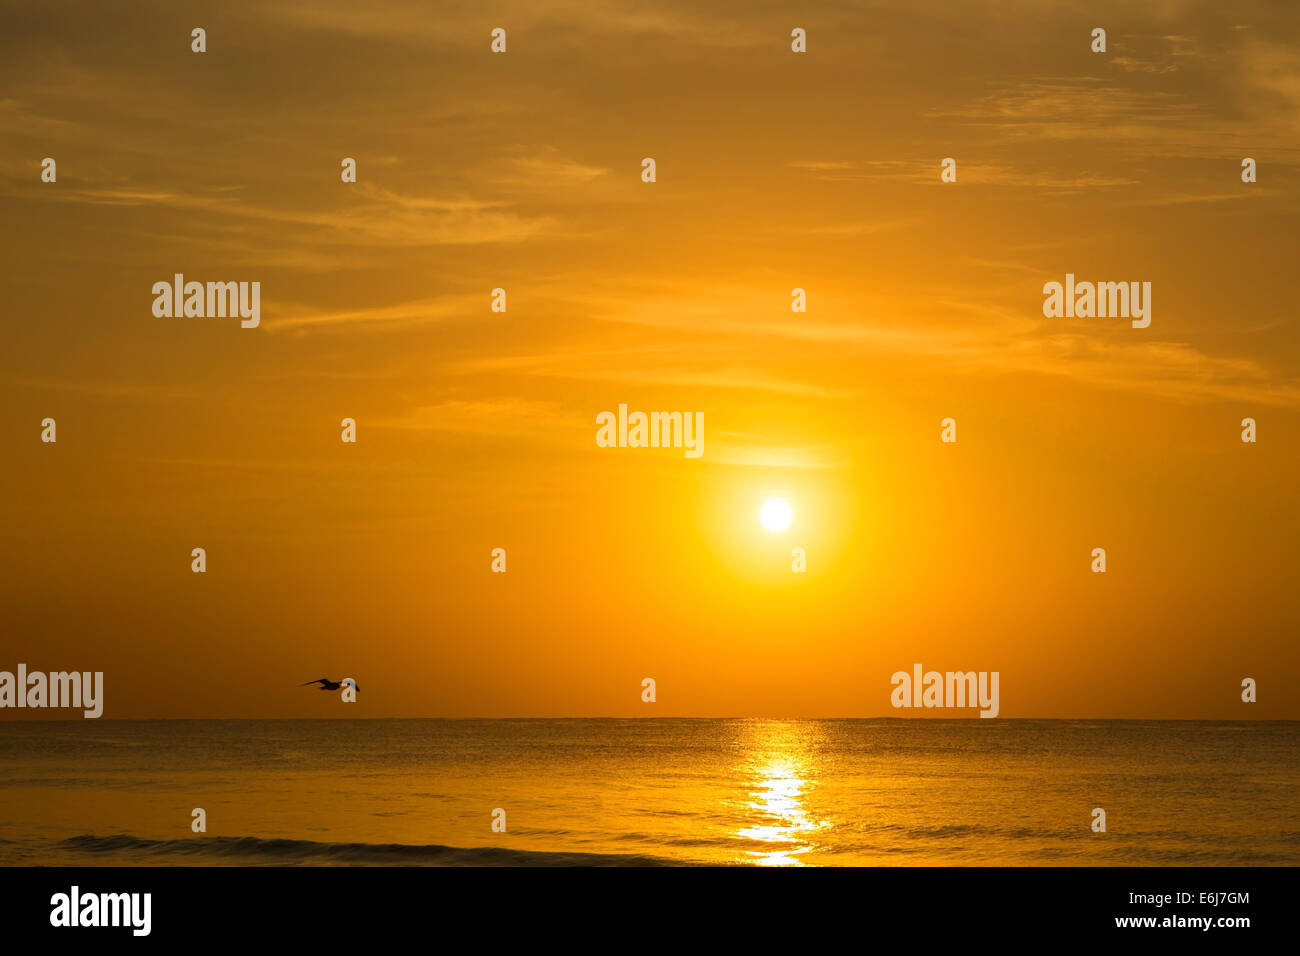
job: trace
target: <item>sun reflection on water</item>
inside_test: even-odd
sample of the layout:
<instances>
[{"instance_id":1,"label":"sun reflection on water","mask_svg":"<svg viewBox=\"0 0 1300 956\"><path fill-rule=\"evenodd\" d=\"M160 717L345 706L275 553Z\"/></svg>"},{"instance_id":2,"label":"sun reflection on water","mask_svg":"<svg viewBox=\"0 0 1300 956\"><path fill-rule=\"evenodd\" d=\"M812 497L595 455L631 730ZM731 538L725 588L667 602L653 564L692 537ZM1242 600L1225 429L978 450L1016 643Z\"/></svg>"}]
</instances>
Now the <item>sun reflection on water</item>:
<instances>
[{"instance_id":1,"label":"sun reflection on water","mask_svg":"<svg viewBox=\"0 0 1300 956\"><path fill-rule=\"evenodd\" d=\"M829 825L810 818L804 805L806 792L811 786L803 757L803 740L786 728L779 728L778 732L764 740L762 749L746 767L746 781L750 787L748 809L759 819L735 832L737 837L762 843L762 849L745 851L749 861L764 866L804 866L799 857L814 848L811 833Z\"/></svg>"}]
</instances>

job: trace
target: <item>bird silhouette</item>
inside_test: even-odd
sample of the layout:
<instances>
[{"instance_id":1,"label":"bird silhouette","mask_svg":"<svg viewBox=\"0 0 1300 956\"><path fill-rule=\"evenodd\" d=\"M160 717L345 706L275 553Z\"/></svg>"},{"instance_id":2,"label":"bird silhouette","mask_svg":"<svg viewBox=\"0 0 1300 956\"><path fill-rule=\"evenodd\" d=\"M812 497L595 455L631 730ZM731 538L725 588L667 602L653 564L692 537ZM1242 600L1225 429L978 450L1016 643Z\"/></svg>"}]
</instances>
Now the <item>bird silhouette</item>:
<instances>
[{"instance_id":1,"label":"bird silhouette","mask_svg":"<svg viewBox=\"0 0 1300 956\"><path fill-rule=\"evenodd\" d=\"M342 681L338 682L325 678L307 682L299 686L308 686L312 684L321 684L320 690L327 691L334 691L339 689L344 685ZM359 691L359 686L357 686L355 681L349 678L343 680L350 683L354 690Z\"/></svg>"}]
</instances>

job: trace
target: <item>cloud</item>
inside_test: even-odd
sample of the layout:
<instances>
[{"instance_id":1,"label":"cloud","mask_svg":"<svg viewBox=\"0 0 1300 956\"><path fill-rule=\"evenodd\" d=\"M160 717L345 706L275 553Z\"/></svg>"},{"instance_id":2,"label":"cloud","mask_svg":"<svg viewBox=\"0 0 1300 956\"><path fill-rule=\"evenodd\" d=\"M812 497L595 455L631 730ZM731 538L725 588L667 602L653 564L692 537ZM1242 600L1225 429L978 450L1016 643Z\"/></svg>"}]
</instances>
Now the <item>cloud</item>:
<instances>
[{"instance_id":1,"label":"cloud","mask_svg":"<svg viewBox=\"0 0 1300 956\"><path fill-rule=\"evenodd\" d=\"M830 445L818 444L801 446L761 444L743 444L718 439L723 437L720 432L711 442L707 458L708 464L749 467L811 469L829 469L849 466L851 462Z\"/></svg>"},{"instance_id":2,"label":"cloud","mask_svg":"<svg viewBox=\"0 0 1300 956\"><path fill-rule=\"evenodd\" d=\"M537 437L557 426L572 428L587 427L581 416L565 412L556 403L513 398L470 399L448 399L434 404L414 406L399 415L377 418L370 422L370 427L412 431L449 432L504 437Z\"/></svg>"},{"instance_id":3,"label":"cloud","mask_svg":"<svg viewBox=\"0 0 1300 956\"><path fill-rule=\"evenodd\" d=\"M1248 401L1291 407L1300 404L1300 387L1294 379L1279 378L1268 366L1252 359L1212 356L1186 342L1113 339L1102 329L1090 332L1057 332L1038 315L1038 298L1023 313L997 304L936 294L909 306L908 316L874 322L765 319L761 316L781 314L765 291L734 286L713 297L640 296L631 301L592 300L592 313L603 320L694 332L698 337L723 336L718 341L693 345L695 368L715 348L718 354L737 353L737 342L771 337L804 343L815 352L873 356L897 355L933 359L970 374L1021 372L1066 377L1092 386L1149 393L1177 402ZM835 314L852 314L862 311L847 300L824 303L822 310ZM791 393L824 398L839 397L840 389L812 386ZM739 366L718 374L739 387L747 381ZM671 366L661 362L653 366L666 378L671 377ZM765 383L778 391L782 378Z\"/></svg>"},{"instance_id":4,"label":"cloud","mask_svg":"<svg viewBox=\"0 0 1300 956\"><path fill-rule=\"evenodd\" d=\"M1206 125L1203 110L1175 91L1141 90L1110 84L1107 80L1082 76L1031 80L982 96L961 106L932 110L927 115L940 119L955 120L969 126L994 128L1010 135L1037 140L1095 140L1102 136L1108 142L1120 140L1159 145L1158 129L1177 129L1180 136L1209 137L1212 128Z\"/></svg>"},{"instance_id":5,"label":"cloud","mask_svg":"<svg viewBox=\"0 0 1300 956\"><path fill-rule=\"evenodd\" d=\"M847 161L794 161L789 163L790 167L818 172L825 172L855 169L855 163Z\"/></svg>"},{"instance_id":6,"label":"cloud","mask_svg":"<svg viewBox=\"0 0 1300 956\"><path fill-rule=\"evenodd\" d=\"M287 316L264 319L263 324L272 332L295 331L302 332L345 327L349 332L380 325L387 327L406 327L436 322L447 318L467 315L475 308L482 312L486 299L481 295L475 296L464 294L394 303L389 305L348 309L319 310L304 306L290 307Z\"/></svg>"},{"instance_id":7,"label":"cloud","mask_svg":"<svg viewBox=\"0 0 1300 956\"><path fill-rule=\"evenodd\" d=\"M512 188L527 188L543 192L550 192L558 188L586 186L610 173L608 168L586 165L563 157L552 147L541 147L536 154L518 156L501 161L501 172L489 175L493 183Z\"/></svg>"},{"instance_id":8,"label":"cloud","mask_svg":"<svg viewBox=\"0 0 1300 956\"><path fill-rule=\"evenodd\" d=\"M494 6L494 24L506 26L509 37L547 36L561 41L576 34L611 34L620 37L662 37L693 44L726 47L757 46L771 40L753 27L745 9L737 8L735 16L726 16L694 4L671 5L610 2L592 4L586 0L549 0L544 4L508 2ZM383 16L348 0L316 0L298 4L257 4L253 9L258 16L297 28L315 29L383 39L395 43L424 45L430 42L452 45L479 44L485 53L488 49L490 24L480 18L476 3L448 4L432 16L425 0L387 0ZM477 33L469 33L469 23L479 28Z\"/></svg>"},{"instance_id":9,"label":"cloud","mask_svg":"<svg viewBox=\"0 0 1300 956\"><path fill-rule=\"evenodd\" d=\"M405 194L366 183L349 184L350 201L325 210L255 201L220 189L185 193L173 189L122 185L63 188L53 194L54 201L109 206L157 206L216 219L234 219L266 227L257 241L269 246L289 244L340 246L361 253L368 247L409 247L519 242L554 232L555 220L545 216L529 217L512 210L505 202L476 200L468 197L440 197ZM298 231L287 237L284 226L298 227Z\"/></svg>"},{"instance_id":10,"label":"cloud","mask_svg":"<svg viewBox=\"0 0 1300 956\"><path fill-rule=\"evenodd\" d=\"M1123 343L1083 334L1062 332L1006 344L995 351L968 353L963 359L974 364L993 367L1002 372L1017 370L1068 378L1100 388L1144 393L1180 403L1240 402L1290 408L1300 407L1300 380L1278 379L1270 370L1253 360L1229 357L1214 357L1186 343L1160 341Z\"/></svg>"},{"instance_id":11,"label":"cloud","mask_svg":"<svg viewBox=\"0 0 1300 956\"><path fill-rule=\"evenodd\" d=\"M1293 135L1300 130L1300 52L1293 46L1251 40L1240 60L1246 81L1255 94L1248 101L1253 107L1252 116L1267 124L1264 128L1269 129L1279 125L1285 132ZM1284 144L1294 157L1297 148L1293 141Z\"/></svg>"},{"instance_id":12,"label":"cloud","mask_svg":"<svg viewBox=\"0 0 1300 956\"><path fill-rule=\"evenodd\" d=\"M958 182L964 185L1003 185L1075 191L1079 189L1105 188L1135 184L1139 181L1130 177L1096 173L1085 170L1059 174L1030 163L1014 164L985 161L967 161L955 156L958 160ZM912 156L911 158L882 161L820 163L810 162L790 163L794 167L811 171L821 180L829 182L903 182L932 186L943 186L938 158L934 156ZM914 218L893 221L895 226L909 225L921 221ZM862 234L878 228L843 234Z\"/></svg>"},{"instance_id":13,"label":"cloud","mask_svg":"<svg viewBox=\"0 0 1300 956\"><path fill-rule=\"evenodd\" d=\"M510 357L462 362L454 366L455 371L474 374L505 371L532 376L577 380L611 382L628 385L660 385L682 387L745 390L818 398L845 397L853 392L774 375L754 366L716 365L714 352L724 354L728 350L683 346L674 349L681 364L646 364L646 349ZM637 364L613 364L610 357L630 354L638 358Z\"/></svg>"}]
</instances>

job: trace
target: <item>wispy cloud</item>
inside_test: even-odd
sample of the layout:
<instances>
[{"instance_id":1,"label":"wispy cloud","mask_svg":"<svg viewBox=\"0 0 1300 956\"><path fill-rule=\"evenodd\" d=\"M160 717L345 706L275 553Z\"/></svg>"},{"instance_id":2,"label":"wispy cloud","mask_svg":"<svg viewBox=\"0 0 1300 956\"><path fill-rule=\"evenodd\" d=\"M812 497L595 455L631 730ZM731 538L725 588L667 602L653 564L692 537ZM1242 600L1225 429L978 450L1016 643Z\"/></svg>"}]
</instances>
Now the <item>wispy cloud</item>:
<instances>
[{"instance_id":1,"label":"wispy cloud","mask_svg":"<svg viewBox=\"0 0 1300 956\"><path fill-rule=\"evenodd\" d=\"M269 204L243 199L237 194L220 191L185 193L175 190L124 185L61 189L54 197L55 201L115 206L158 206L218 218L235 218L277 227L296 226L303 230L294 237L298 243L316 242L357 248L361 239L373 245L422 246L516 242L542 235L556 223L550 217L528 217L505 207L504 202L475 200L467 197L438 197L403 194L368 183L357 183L347 188L356 192L350 203L337 203L332 210ZM282 229L275 234L279 242L285 241Z\"/></svg>"},{"instance_id":2,"label":"wispy cloud","mask_svg":"<svg viewBox=\"0 0 1300 956\"><path fill-rule=\"evenodd\" d=\"M1016 187L1075 191L1084 188L1104 188L1134 184L1138 181L1130 177L1080 170L1060 174L1029 163L1016 164L952 157L958 160L957 181L962 185L1003 185ZM932 186L943 186L940 176L940 156L915 156L911 158L855 163L790 163L794 167L810 171L819 179L830 182L902 182ZM910 224L919 220L896 220L896 225Z\"/></svg>"},{"instance_id":3,"label":"wispy cloud","mask_svg":"<svg viewBox=\"0 0 1300 956\"><path fill-rule=\"evenodd\" d=\"M559 188L586 187L596 180L609 176L609 168L588 165L563 157L552 147L540 147L535 154L519 155L501 161L498 171L489 173L490 180L496 184L515 189L524 188L549 193Z\"/></svg>"},{"instance_id":4,"label":"wispy cloud","mask_svg":"<svg viewBox=\"0 0 1300 956\"><path fill-rule=\"evenodd\" d=\"M370 423L371 427L412 431L447 432L505 437L538 436L555 427L569 428L586 427L585 421L553 402L504 397L479 399L448 399L432 404L414 406L397 415L378 417Z\"/></svg>"},{"instance_id":5,"label":"wispy cloud","mask_svg":"<svg viewBox=\"0 0 1300 956\"><path fill-rule=\"evenodd\" d=\"M727 349L687 346L576 352L490 358L457 362L449 366L448 371L463 374L484 374L506 372L522 375L583 381L611 382L629 385L661 385L679 387L744 390L823 398L849 396L852 391L775 375L755 366L719 363ZM671 351L678 364L664 364L665 351Z\"/></svg>"},{"instance_id":6,"label":"wispy cloud","mask_svg":"<svg viewBox=\"0 0 1300 956\"><path fill-rule=\"evenodd\" d=\"M1169 91L1132 89L1101 78L1077 76L1027 80L960 105L931 110L931 116L972 126L996 128L1006 135L1043 140L1096 139L1103 135L1108 142L1119 140L1159 145L1153 130L1163 128L1177 129L1181 138L1198 130L1208 136L1203 110L1181 94Z\"/></svg>"},{"instance_id":7,"label":"wispy cloud","mask_svg":"<svg viewBox=\"0 0 1300 956\"><path fill-rule=\"evenodd\" d=\"M498 23L506 24L519 36L529 36L549 27L548 36L562 38L567 34L611 34L640 37L662 37L693 44L727 47L757 46L768 40L739 9L729 13L691 4L673 5L646 5L638 3L589 3L582 0L551 0L543 5L509 0L495 8ZM383 17L346 0L315 0L311 3L257 5L257 15L298 28L326 30L350 35L376 37L403 44L422 44L433 41L451 45L478 43L486 50L488 29L485 25L476 36L466 35L464 22L476 9L474 4L455 4L443 15L430 17L428 6L420 0L388 0Z\"/></svg>"},{"instance_id":8,"label":"wispy cloud","mask_svg":"<svg viewBox=\"0 0 1300 956\"><path fill-rule=\"evenodd\" d=\"M1251 359L1212 356L1188 344L1177 342L1113 342L1078 333L1058 333L1005 344L995 351L970 351L962 359L1004 372L1016 370L1069 378L1098 388L1143 393L1179 403L1241 402L1288 408L1300 408L1300 380L1282 377Z\"/></svg>"},{"instance_id":9,"label":"wispy cloud","mask_svg":"<svg viewBox=\"0 0 1300 956\"><path fill-rule=\"evenodd\" d=\"M321 310L303 306L290 306L285 315L267 319L264 324L272 332L294 331L345 330L350 332L369 329L376 326L391 327L406 327L437 322L448 318L467 315L476 307L480 312L484 309L485 297L463 294L402 302L387 305L347 309L329 309Z\"/></svg>"}]
</instances>

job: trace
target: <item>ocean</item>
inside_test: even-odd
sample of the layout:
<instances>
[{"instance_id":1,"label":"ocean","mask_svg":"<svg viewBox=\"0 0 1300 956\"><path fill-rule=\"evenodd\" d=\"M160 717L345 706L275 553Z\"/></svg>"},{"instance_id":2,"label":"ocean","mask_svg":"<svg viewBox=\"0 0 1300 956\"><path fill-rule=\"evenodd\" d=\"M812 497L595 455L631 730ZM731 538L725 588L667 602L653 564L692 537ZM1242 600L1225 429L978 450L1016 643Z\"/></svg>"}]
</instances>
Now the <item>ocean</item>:
<instances>
[{"instance_id":1,"label":"ocean","mask_svg":"<svg viewBox=\"0 0 1300 956\"><path fill-rule=\"evenodd\" d=\"M0 721L0 864L7 865L1011 865L1296 865L1300 858L1300 722L948 720L585 719L188 721ZM1106 833L1093 832L1094 807L1105 810ZM194 809L205 811L206 833L191 830Z\"/></svg>"}]
</instances>

